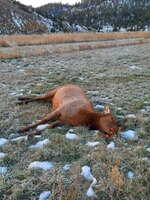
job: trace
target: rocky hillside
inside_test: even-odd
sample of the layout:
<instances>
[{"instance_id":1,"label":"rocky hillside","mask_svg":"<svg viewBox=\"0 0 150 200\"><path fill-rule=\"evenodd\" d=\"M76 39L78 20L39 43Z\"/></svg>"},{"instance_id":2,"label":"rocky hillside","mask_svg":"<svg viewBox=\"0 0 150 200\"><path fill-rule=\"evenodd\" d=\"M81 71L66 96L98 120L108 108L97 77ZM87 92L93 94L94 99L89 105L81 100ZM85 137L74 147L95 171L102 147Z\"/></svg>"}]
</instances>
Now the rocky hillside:
<instances>
[{"instance_id":1,"label":"rocky hillside","mask_svg":"<svg viewBox=\"0 0 150 200\"><path fill-rule=\"evenodd\" d=\"M0 16L0 34L25 34L42 33L57 32L61 31L66 32L81 31L85 31L85 28L80 27L73 24L71 25L65 20L57 19L59 18L50 17L48 18L43 16L36 12L36 10L30 6L26 6L18 2L11 0L0 0L0 5L1 9Z\"/></svg>"}]
</instances>

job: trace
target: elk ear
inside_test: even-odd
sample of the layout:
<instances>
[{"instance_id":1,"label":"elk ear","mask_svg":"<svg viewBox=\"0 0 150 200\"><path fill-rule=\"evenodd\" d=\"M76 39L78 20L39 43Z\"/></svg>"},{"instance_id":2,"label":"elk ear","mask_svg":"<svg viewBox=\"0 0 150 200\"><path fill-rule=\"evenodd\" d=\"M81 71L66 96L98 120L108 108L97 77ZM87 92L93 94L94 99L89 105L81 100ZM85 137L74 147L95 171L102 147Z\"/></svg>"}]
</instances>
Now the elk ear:
<instances>
[{"instance_id":1,"label":"elk ear","mask_svg":"<svg viewBox=\"0 0 150 200\"><path fill-rule=\"evenodd\" d=\"M105 106L104 111L103 110L104 114L110 114L110 110L109 106Z\"/></svg>"}]
</instances>

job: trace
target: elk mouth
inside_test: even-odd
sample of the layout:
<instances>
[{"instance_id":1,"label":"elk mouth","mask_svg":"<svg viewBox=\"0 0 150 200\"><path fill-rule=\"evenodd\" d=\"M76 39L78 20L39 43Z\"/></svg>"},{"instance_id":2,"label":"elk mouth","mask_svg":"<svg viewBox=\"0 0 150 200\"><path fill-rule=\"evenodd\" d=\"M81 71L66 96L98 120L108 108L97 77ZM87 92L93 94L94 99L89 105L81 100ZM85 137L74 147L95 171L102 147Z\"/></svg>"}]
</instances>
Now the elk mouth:
<instances>
[{"instance_id":1,"label":"elk mouth","mask_svg":"<svg viewBox=\"0 0 150 200\"><path fill-rule=\"evenodd\" d=\"M107 133L105 130L104 132L100 132L101 135L105 138L109 140L113 138L112 137L114 136L114 133Z\"/></svg>"},{"instance_id":2,"label":"elk mouth","mask_svg":"<svg viewBox=\"0 0 150 200\"><path fill-rule=\"evenodd\" d=\"M107 139L111 139L112 138L114 134L104 133L104 137Z\"/></svg>"}]
</instances>

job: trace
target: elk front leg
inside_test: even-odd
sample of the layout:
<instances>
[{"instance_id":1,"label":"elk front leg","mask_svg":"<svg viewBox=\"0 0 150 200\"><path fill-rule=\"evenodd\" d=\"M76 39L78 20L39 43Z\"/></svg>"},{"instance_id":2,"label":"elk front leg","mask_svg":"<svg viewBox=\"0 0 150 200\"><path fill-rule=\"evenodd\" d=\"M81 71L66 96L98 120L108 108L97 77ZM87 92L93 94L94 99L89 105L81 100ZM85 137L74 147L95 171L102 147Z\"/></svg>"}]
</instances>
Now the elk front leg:
<instances>
[{"instance_id":1,"label":"elk front leg","mask_svg":"<svg viewBox=\"0 0 150 200\"><path fill-rule=\"evenodd\" d=\"M18 133L22 133L30 130L31 129L35 128L39 125L41 125L47 123L49 121L57 120L58 119L60 114L59 110L56 110L52 112L44 117L43 119L36 123L32 125L27 126L19 130Z\"/></svg>"}]
</instances>

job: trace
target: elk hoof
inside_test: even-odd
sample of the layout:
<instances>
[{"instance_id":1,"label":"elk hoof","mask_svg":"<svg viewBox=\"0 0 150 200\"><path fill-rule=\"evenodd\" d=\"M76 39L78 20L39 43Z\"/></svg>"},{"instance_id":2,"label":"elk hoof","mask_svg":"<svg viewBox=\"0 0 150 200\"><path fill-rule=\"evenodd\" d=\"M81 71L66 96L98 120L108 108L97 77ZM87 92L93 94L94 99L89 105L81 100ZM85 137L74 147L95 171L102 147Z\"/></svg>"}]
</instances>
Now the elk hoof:
<instances>
[{"instance_id":1,"label":"elk hoof","mask_svg":"<svg viewBox=\"0 0 150 200\"><path fill-rule=\"evenodd\" d=\"M29 140L35 137L35 134L33 133L29 133L27 137L28 141Z\"/></svg>"}]
</instances>

